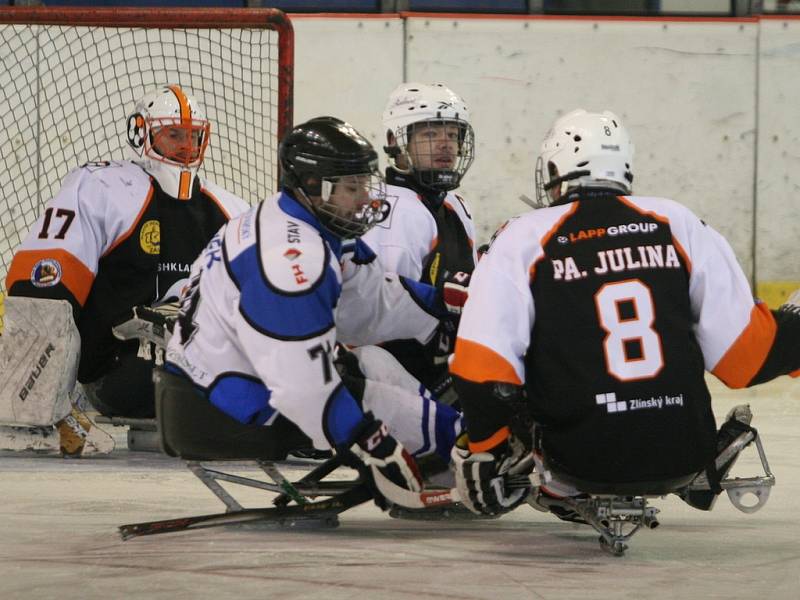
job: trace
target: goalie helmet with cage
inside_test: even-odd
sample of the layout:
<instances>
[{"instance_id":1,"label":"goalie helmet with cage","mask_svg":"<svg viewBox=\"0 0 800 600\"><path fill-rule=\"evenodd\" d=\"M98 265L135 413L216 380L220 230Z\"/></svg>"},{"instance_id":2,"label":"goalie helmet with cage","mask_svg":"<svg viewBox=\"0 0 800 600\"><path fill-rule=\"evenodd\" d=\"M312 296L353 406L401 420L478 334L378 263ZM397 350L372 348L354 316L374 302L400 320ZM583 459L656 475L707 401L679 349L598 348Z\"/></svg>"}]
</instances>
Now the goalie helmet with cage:
<instances>
[{"instance_id":1,"label":"goalie helmet with cage","mask_svg":"<svg viewBox=\"0 0 800 600\"><path fill-rule=\"evenodd\" d=\"M210 125L197 101L189 95L178 85L167 85L145 94L135 105L133 113L127 118L127 140L135 155L134 160L155 178L162 190L170 196L184 200L189 198L210 137Z\"/></svg>"},{"instance_id":2,"label":"goalie helmet with cage","mask_svg":"<svg viewBox=\"0 0 800 600\"><path fill-rule=\"evenodd\" d=\"M378 168L378 155L368 140L347 123L334 117L317 117L293 128L280 143L279 153L283 186L287 188L316 215L324 227L339 238L346 239L360 236L383 218L388 208L383 181Z\"/></svg>"},{"instance_id":3,"label":"goalie helmet with cage","mask_svg":"<svg viewBox=\"0 0 800 600\"><path fill-rule=\"evenodd\" d=\"M570 191L585 188L603 188L626 194L630 193L633 179L632 168L634 146L620 119L613 112L591 113L579 108L558 119L545 137L537 163L535 176L537 200L540 205L546 206L557 198L567 197Z\"/></svg>"},{"instance_id":4,"label":"goalie helmet with cage","mask_svg":"<svg viewBox=\"0 0 800 600\"><path fill-rule=\"evenodd\" d=\"M384 147L394 168L401 172L410 174L422 185L438 191L449 191L457 188L474 159L474 132L469 120L469 111L464 99L442 84L405 83L397 87L391 94L383 115L383 124L386 131L388 145Z\"/></svg>"}]
</instances>

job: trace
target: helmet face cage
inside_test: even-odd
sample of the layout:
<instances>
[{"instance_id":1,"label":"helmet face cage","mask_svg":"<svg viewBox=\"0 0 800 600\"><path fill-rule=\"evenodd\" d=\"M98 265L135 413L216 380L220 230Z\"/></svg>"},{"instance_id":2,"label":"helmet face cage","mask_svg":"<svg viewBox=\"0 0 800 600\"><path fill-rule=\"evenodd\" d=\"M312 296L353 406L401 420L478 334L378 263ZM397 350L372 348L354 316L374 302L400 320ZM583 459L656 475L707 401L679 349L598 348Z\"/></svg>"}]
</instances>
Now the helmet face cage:
<instances>
[{"instance_id":1,"label":"helmet face cage","mask_svg":"<svg viewBox=\"0 0 800 600\"><path fill-rule=\"evenodd\" d=\"M386 191L383 179L375 167L367 172L348 175L329 176L323 177L319 187L321 202L313 205L316 213L322 224L336 236L345 239L361 236L376 224L384 219L389 207L386 198Z\"/></svg>"},{"instance_id":2,"label":"helmet face cage","mask_svg":"<svg viewBox=\"0 0 800 600\"><path fill-rule=\"evenodd\" d=\"M462 178L470 167L474 159L474 130L468 122L462 119L436 118L416 122L406 126L399 127L395 132L396 142L408 167L405 171L411 173L422 185L442 191L454 190L459 186Z\"/></svg>"},{"instance_id":3,"label":"helmet face cage","mask_svg":"<svg viewBox=\"0 0 800 600\"><path fill-rule=\"evenodd\" d=\"M210 123L205 120L196 119L182 120L178 118L155 118L145 120L148 133L145 137L144 153L149 157L158 160L188 168L197 167L202 163L210 135Z\"/></svg>"},{"instance_id":4,"label":"helmet face cage","mask_svg":"<svg viewBox=\"0 0 800 600\"><path fill-rule=\"evenodd\" d=\"M169 196L180 199L189 199L210 138L210 125L197 102L178 85L167 85L147 93L137 101L133 112L127 118L127 141L134 154L134 160L139 164L156 180L163 191Z\"/></svg>"},{"instance_id":5,"label":"helmet face cage","mask_svg":"<svg viewBox=\"0 0 800 600\"><path fill-rule=\"evenodd\" d=\"M540 155L537 159L535 170L535 180L536 202L540 207L548 206L550 203L550 197L545 188L547 181L544 174L544 161L542 156Z\"/></svg>"}]
</instances>

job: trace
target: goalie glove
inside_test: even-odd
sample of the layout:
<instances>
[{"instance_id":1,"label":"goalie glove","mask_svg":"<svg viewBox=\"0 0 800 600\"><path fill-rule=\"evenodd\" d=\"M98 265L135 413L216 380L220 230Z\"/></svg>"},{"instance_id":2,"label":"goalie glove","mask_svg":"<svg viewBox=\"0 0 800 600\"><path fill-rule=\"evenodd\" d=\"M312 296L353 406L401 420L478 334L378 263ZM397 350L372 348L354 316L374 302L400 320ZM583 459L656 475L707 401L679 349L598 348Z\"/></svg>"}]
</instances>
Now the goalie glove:
<instances>
[{"instance_id":1,"label":"goalie glove","mask_svg":"<svg viewBox=\"0 0 800 600\"><path fill-rule=\"evenodd\" d=\"M533 486L528 476L532 470L533 463L530 453L512 450L513 445L506 440L488 452L471 453L466 447L461 447L464 440L460 439L453 448L451 455L454 463L457 489L462 502L472 513L487 515L499 515L510 511L524 502L531 492Z\"/></svg>"},{"instance_id":2,"label":"goalie glove","mask_svg":"<svg viewBox=\"0 0 800 600\"><path fill-rule=\"evenodd\" d=\"M355 442L338 452L343 456L349 455L357 460L352 466L365 474L368 480L374 484L375 471L399 487L415 492L422 491L422 478L418 467L414 459L400 443L390 434L386 425L372 417L371 413L366 413L367 421L353 436ZM377 506L383 510L387 510L389 505L385 498L373 486L374 499Z\"/></svg>"}]
</instances>

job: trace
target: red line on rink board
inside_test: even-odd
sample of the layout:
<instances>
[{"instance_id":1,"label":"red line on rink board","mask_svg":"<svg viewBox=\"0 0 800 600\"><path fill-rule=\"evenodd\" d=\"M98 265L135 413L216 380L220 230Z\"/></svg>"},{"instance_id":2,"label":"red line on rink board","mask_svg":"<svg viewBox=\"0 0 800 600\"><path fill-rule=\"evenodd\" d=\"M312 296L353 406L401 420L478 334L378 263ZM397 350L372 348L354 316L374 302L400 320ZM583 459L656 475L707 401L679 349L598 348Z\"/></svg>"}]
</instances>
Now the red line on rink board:
<instances>
[{"instance_id":1,"label":"red line on rink board","mask_svg":"<svg viewBox=\"0 0 800 600\"><path fill-rule=\"evenodd\" d=\"M293 20L326 18L335 19L386 19L384 20L411 18L432 20L437 19L485 20L558 21L609 21L632 22L665 22L704 23L714 22L731 23L756 23L761 19L800 19L800 15L787 15L783 16L767 15L748 17L678 16L635 16L613 15L547 15L513 14L457 13L440 13L401 12L397 13L289 13L289 18Z\"/></svg>"}]
</instances>

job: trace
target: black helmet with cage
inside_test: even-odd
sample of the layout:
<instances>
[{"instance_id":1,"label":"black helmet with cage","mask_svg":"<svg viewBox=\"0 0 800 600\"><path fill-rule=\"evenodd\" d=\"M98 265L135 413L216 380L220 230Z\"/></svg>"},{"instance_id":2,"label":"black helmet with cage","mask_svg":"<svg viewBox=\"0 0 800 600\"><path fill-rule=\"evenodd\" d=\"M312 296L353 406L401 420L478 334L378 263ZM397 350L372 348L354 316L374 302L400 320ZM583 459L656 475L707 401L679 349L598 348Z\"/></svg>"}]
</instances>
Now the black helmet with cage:
<instances>
[{"instance_id":1,"label":"black helmet with cage","mask_svg":"<svg viewBox=\"0 0 800 600\"><path fill-rule=\"evenodd\" d=\"M279 154L283 186L288 189L316 215L324 227L339 238L350 238L362 235L381 218L385 203L385 191L378 167L378 155L368 140L347 123L334 117L326 116L312 119L295 127L285 136L280 145Z\"/></svg>"}]
</instances>

